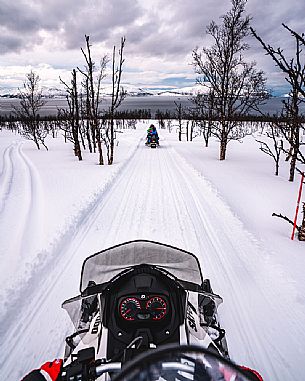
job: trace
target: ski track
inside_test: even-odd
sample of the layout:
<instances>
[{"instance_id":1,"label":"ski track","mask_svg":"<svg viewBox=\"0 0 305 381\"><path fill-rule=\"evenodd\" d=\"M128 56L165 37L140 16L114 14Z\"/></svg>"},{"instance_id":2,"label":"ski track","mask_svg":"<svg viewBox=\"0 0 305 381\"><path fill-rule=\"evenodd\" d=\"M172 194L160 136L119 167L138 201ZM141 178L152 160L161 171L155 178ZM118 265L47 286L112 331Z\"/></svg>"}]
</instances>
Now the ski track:
<instances>
[{"instance_id":1,"label":"ski track","mask_svg":"<svg viewBox=\"0 0 305 381\"><path fill-rule=\"evenodd\" d=\"M52 250L46 251L42 250L39 254L34 266L31 270L30 278L25 282L20 285L20 294L13 295L13 303L10 304L8 309L5 311L4 316L9 316L16 309L14 304L20 302L25 298L35 293L35 289L31 285L40 281L41 276L41 272L52 269L57 262L59 255L62 262L67 257L68 262L71 258L65 254L67 250L67 245L71 247L74 242L74 235L78 232L79 226L82 226L82 233L77 235L75 247L77 247L79 241L81 241L86 235L91 226L95 222L96 209L103 197L107 196L107 193L112 183L125 167L126 163L122 164L117 167L113 174L93 200L89 205L79 212L79 215L75 216L70 226L51 244ZM3 331L7 331L12 323L4 318L0 327L0 339ZM141 139L130 154L130 158L134 155L143 138ZM65 257L60 254L63 252ZM38 192L33 192L34 194Z\"/></svg>"},{"instance_id":2,"label":"ski track","mask_svg":"<svg viewBox=\"0 0 305 381\"><path fill-rule=\"evenodd\" d=\"M6 274L14 273L18 278L18 272L26 271L26 263L32 260L31 254L39 247L41 235L41 221L43 214L43 204L41 188L39 177L35 169L29 160L22 151L23 142L16 142L11 145L5 150L1 175L0 194L0 221L1 235L5 236L7 231L14 230L16 239L13 241L4 241L1 246L0 255L2 279L5 279ZM8 216L14 216L13 220Z\"/></svg>"},{"instance_id":3,"label":"ski track","mask_svg":"<svg viewBox=\"0 0 305 381\"><path fill-rule=\"evenodd\" d=\"M145 147L142 139L128 161L116 172L116 177L81 215L73 227L54 246L54 252L41 269L43 276L36 275L30 289L20 291L20 305L15 307L16 321L2 327L1 339L0 379L18 380L27 371L46 361L63 354L65 336L72 328L65 312L59 308L63 301L77 293L82 262L88 255L116 244L135 239L150 239L180 247L197 255L201 263L204 276L210 278L215 292L224 297L224 303L219 309L219 314L226 330L230 354L234 360L259 369L267 380L302 380L304 371L302 367L304 332L295 322L293 334L289 334L287 326L288 321L297 322L300 312L293 311L293 302L281 299L281 289L289 287L294 295L293 285L280 278L277 271L270 272L268 257L261 244L245 230L242 224L218 196L207 181L194 170L164 141L160 140L161 146L155 150ZM10 184L10 159L6 159L8 164L5 177ZM5 155L9 157L12 153L8 151ZM19 367L15 366L18 357Z\"/></svg>"},{"instance_id":4,"label":"ski track","mask_svg":"<svg viewBox=\"0 0 305 381\"><path fill-rule=\"evenodd\" d=\"M5 149L3 156L3 165L0 177L0 214L4 212L3 211L5 206L5 201L7 198L10 192L12 186L13 168L12 155L14 148L15 143L13 143Z\"/></svg>"}]
</instances>

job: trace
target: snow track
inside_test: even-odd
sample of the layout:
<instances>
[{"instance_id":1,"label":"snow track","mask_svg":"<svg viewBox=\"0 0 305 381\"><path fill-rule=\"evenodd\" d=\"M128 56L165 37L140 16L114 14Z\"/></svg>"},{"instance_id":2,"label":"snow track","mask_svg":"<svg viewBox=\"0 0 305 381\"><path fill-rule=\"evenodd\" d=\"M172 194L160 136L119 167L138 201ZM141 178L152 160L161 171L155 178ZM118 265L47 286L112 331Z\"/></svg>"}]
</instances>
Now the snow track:
<instances>
[{"instance_id":1,"label":"snow track","mask_svg":"<svg viewBox=\"0 0 305 381\"><path fill-rule=\"evenodd\" d=\"M24 265L31 260L30 253L38 249L40 243L43 212L43 204L41 188L38 176L35 169L22 150L23 142L16 142L9 146L4 153L3 164L1 175L0 192L0 214L1 234L4 238L10 231L14 231L15 240L2 240L0 252L1 268L1 279L6 280L6 274L10 274L14 273L18 279L19 271L25 271ZM3 283L7 286L11 286L5 282Z\"/></svg>"},{"instance_id":2,"label":"snow track","mask_svg":"<svg viewBox=\"0 0 305 381\"><path fill-rule=\"evenodd\" d=\"M270 274L268 256L259 242L246 231L241 223L216 193L210 184L189 166L166 142L161 140L161 146L155 150L144 146L142 142L130 159L120 170L116 178L86 211L78 222L54 248L52 259L42 270L43 275L34 282L28 296L21 290L21 302L15 309L16 322L12 326L2 321L0 379L18 380L24 373L44 361L63 354L64 338L71 327L65 312L59 308L63 300L77 294L82 261L89 255L116 244L135 239L150 239L173 245L192 252L200 259L204 275L210 278L215 292L223 296L224 302L219 311L223 324L227 331L229 350L232 358L236 361L261 370L267 380L302 380L303 372L297 368L302 361L304 352L299 342L304 343L305 337L302 327L297 324L298 318L303 322L305 317L297 316L289 299L281 298L281 290L286 290L283 294L287 296L287 286L294 293L293 284L283 280L276 271ZM31 183L32 192L40 194L35 172L22 153L21 146L17 145L6 152L4 170L3 214L10 204L9 195L13 194L12 189L18 183L12 171L16 162L27 174L23 180ZM37 209L28 193L22 199L26 205L22 213L23 219L33 218L28 214L29 208ZM287 322L294 320L294 332L287 332ZM277 321L275 329L274 322L275 316ZM16 358L20 363L16 367Z\"/></svg>"}]
</instances>

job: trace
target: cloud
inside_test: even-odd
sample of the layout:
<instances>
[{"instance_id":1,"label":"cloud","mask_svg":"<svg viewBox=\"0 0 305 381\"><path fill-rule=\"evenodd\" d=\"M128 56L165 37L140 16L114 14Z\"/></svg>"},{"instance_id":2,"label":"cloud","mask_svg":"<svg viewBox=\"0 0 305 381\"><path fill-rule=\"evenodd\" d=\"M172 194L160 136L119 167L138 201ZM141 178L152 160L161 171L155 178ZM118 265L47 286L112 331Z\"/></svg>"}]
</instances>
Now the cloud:
<instances>
[{"instance_id":1,"label":"cloud","mask_svg":"<svg viewBox=\"0 0 305 381\"><path fill-rule=\"evenodd\" d=\"M61 37L60 42L63 48L73 49L79 47L85 34L90 34L94 38L96 42L102 42L107 40L113 31L120 27L125 29L135 21L141 15L142 9L137 2L130 0L103 1L93 0L84 0L80 1L68 0L63 1L57 0L49 0L45 2L33 2L29 0L18 0L14 2L7 0L0 0L0 25L6 32L6 36L0 36L0 43L6 46L6 51L18 51L23 47L28 49L37 43L37 38L41 31L51 31ZM19 44L9 44L4 41L8 38L16 38L17 34L19 37Z\"/></svg>"},{"instance_id":2,"label":"cloud","mask_svg":"<svg viewBox=\"0 0 305 381\"><path fill-rule=\"evenodd\" d=\"M23 45L23 43L22 39L17 36L11 35L6 35L5 31L1 30L3 28L0 28L0 33L2 37L1 39L0 37L0 51L4 54L13 51L19 51Z\"/></svg>"},{"instance_id":3,"label":"cloud","mask_svg":"<svg viewBox=\"0 0 305 381\"><path fill-rule=\"evenodd\" d=\"M84 34L90 35L95 57L100 57L111 49L114 44L118 45L121 36L126 35L126 61L125 68L137 68L139 74L126 74L130 80L142 79L149 72L149 78L154 82L163 80L168 75L175 75L178 79L186 76L195 77L190 63L192 51L196 46L200 47L208 41L205 35L206 26L213 20L217 23L221 22L220 17L230 9L232 3L228 0L194 0L190 1L180 0L64 0L37 1L33 0L0 0L0 65L5 66L48 64L55 69L69 70L76 66L82 65L83 59L79 48L85 44ZM305 4L303 0L277 0L275 8L274 2L263 0L248 0L245 10L253 16L252 24L265 41L277 47L282 46L289 55L294 51L291 36L280 26L283 21L299 32L304 31ZM272 86L282 79L270 58L266 57L258 42L251 38L250 43L249 59L255 59L260 67L267 72Z\"/></svg>"},{"instance_id":4,"label":"cloud","mask_svg":"<svg viewBox=\"0 0 305 381\"><path fill-rule=\"evenodd\" d=\"M14 2L6 0L2 0L0 4L0 25L13 33L26 33L26 34L34 32L39 28L39 15L36 8L28 4L24 1Z\"/></svg>"}]
</instances>

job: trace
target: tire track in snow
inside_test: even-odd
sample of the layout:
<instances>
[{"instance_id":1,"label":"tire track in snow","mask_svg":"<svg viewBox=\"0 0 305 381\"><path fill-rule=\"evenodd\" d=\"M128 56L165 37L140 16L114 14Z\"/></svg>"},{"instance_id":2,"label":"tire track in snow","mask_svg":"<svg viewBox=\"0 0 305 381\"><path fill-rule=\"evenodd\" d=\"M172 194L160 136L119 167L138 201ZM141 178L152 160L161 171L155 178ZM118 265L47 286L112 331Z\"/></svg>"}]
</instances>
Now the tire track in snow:
<instances>
[{"instance_id":1,"label":"tire track in snow","mask_svg":"<svg viewBox=\"0 0 305 381\"><path fill-rule=\"evenodd\" d=\"M16 278L20 275L18 272L26 271L26 262L31 262L34 253L39 246L41 234L41 217L43 210L41 199L42 192L40 188L39 177L28 158L24 154L22 150L23 141L10 145L5 152L2 172L1 193L0 225L2 234L2 238L6 236L6 231L14 231L16 239L12 241L2 240L0 255L2 258L1 271L3 274L3 280L10 273L14 273ZM4 285L9 286L5 280ZM12 271L6 271L9 267Z\"/></svg>"},{"instance_id":2,"label":"tire track in snow","mask_svg":"<svg viewBox=\"0 0 305 381\"><path fill-rule=\"evenodd\" d=\"M26 177L27 203L25 210L24 221L24 228L22 234L20 252L23 251L33 250L33 247L37 249L41 245L42 227L44 212L44 206L42 193L42 189L38 172L29 159L24 153L22 149L22 144L18 148L18 154L25 168L27 174ZM36 245L32 245L34 241Z\"/></svg>"},{"instance_id":3,"label":"tire track in snow","mask_svg":"<svg viewBox=\"0 0 305 381\"><path fill-rule=\"evenodd\" d=\"M173 152L173 165L176 165L176 171L185 181L184 193L190 197L194 205L191 209L191 216L198 231L202 230L200 242L202 256L201 261L204 265L204 269L209 271L209 275L212 280L212 285L217 285L221 295L226 295L225 304L220 310L225 312L224 327L231 331L228 340L229 349L234 348L235 360L243 361L266 372L266 377L273 380L292 379L296 375L297 363L302 359L302 351L295 352L294 357L295 365L288 365L291 351L297 349L300 336L304 336L302 327L298 327L299 331L295 337L291 337L287 331L287 321L296 321L296 312L292 306L283 311L282 304L275 301L281 300L281 288L287 295L287 283L267 268L263 258L263 249L244 228L240 222L204 180L197 175L198 181L189 181L191 173L195 171ZM279 342L282 348L277 348L275 342ZM298 379L302 379L302 370L300 370ZM276 320L277 330L273 327ZM282 337L278 338L278 330ZM302 322L305 316L300 316ZM286 306L290 304L286 299Z\"/></svg>"},{"instance_id":4,"label":"tire track in snow","mask_svg":"<svg viewBox=\"0 0 305 381\"><path fill-rule=\"evenodd\" d=\"M3 164L1 173L0 178L0 214L2 213L5 207L5 202L10 192L12 186L13 168L13 162L12 155L15 145L15 143L12 144L6 148L3 154Z\"/></svg>"},{"instance_id":5,"label":"tire track in snow","mask_svg":"<svg viewBox=\"0 0 305 381\"><path fill-rule=\"evenodd\" d=\"M101 191L87 208L81 211L75 221L65 233L54 244L52 252L43 252L41 256L41 262L35 263L31 276L27 281L20 284L20 290L10 295L11 299L9 304L0 319L0 348L4 342L3 349L8 345L13 348L18 345L18 341L23 339L20 327L8 317L13 315L17 319L24 315L27 317L27 321L32 323L34 320L38 326L41 322L37 318L37 306L43 305L47 306L47 301L45 301L45 296L51 293L58 280L64 276L71 277L67 272L75 253L87 235L92 226L100 214L104 204L107 203L109 193L112 186L120 179L123 169L129 164L127 160L117 167L117 169ZM80 266L82 262L91 252L84 252L74 271L75 278L79 279ZM0 370L7 359L11 356L11 352L3 351L6 355L0 361ZM138 147L144 139L142 138L130 154L129 161L134 156ZM57 306L57 309L63 301L61 297ZM30 300L30 304L24 304L24 300ZM62 312L59 308L59 315L62 320ZM40 276L43 272L44 277ZM79 284L76 280L75 284Z\"/></svg>"}]
</instances>

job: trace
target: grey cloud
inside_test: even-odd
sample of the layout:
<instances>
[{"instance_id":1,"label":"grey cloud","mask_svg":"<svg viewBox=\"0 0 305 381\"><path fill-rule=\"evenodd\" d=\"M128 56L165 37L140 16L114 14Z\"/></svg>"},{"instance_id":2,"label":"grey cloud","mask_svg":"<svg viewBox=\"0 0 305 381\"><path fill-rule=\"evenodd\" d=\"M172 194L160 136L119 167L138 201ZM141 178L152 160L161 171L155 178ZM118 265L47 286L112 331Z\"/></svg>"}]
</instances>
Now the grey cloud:
<instances>
[{"instance_id":1,"label":"grey cloud","mask_svg":"<svg viewBox=\"0 0 305 381\"><path fill-rule=\"evenodd\" d=\"M132 44L136 46L143 41L144 41L156 32L156 27L155 23L151 22L148 23L148 22L140 26L134 25L132 25L126 32L126 37L128 41L128 44Z\"/></svg>"},{"instance_id":2,"label":"grey cloud","mask_svg":"<svg viewBox=\"0 0 305 381\"><path fill-rule=\"evenodd\" d=\"M4 41L4 37L0 37L0 44L6 46L6 50L1 50L1 53L18 50L22 47L29 47L41 30L51 31L55 33L59 33L63 46L70 49L79 47L82 43L83 38L85 34L90 34L94 38L96 42L101 42L106 40L116 28L121 27L127 28L141 15L142 9L136 1L130 0L118 0L114 1L102 0L89 0L77 1L69 0L65 1L55 0L49 0L46 2L34 3L29 0L18 0L13 3L7 0L0 0L0 21L2 28L5 28L7 38L14 40L16 34L20 34L18 44L8 43Z\"/></svg>"},{"instance_id":3,"label":"grey cloud","mask_svg":"<svg viewBox=\"0 0 305 381\"><path fill-rule=\"evenodd\" d=\"M20 38L13 36L6 36L2 34L1 33L0 44L0 52L4 53L4 54L9 52L13 50L14 51L18 51L20 50L22 45L22 41Z\"/></svg>"},{"instance_id":4,"label":"grey cloud","mask_svg":"<svg viewBox=\"0 0 305 381\"><path fill-rule=\"evenodd\" d=\"M183 0L176 0L174 1L160 0L160 13L161 17L157 14L152 14L152 21L153 29L150 34L141 34L141 38L137 40L137 46L132 46L133 51L147 55L152 55L172 59L176 56L181 58L192 51L202 40L207 25L212 19L216 11L216 20L229 7L230 3L226 4L221 0L217 0L195 1L187 2Z\"/></svg>"},{"instance_id":5,"label":"grey cloud","mask_svg":"<svg viewBox=\"0 0 305 381\"><path fill-rule=\"evenodd\" d=\"M108 39L114 32L118 28L128 29L139 16L141 16L142 9L135 1L129 0L119 0L112 2L108 2L104 0L103 2L94 1L95 7L88 7L84 6L80 11L69 15L70 16L63 25L65 42L68 48L78 48L85 34L89 34L95 42L107 42ZM113 41L108 45L112 45Z\"/></svg>"},{"instance_id":6,"label":"grey cloud","mask_svg":"<svg viewBox=\"0 0 305 381\"><path fill-rule=\"evenodd\" d=\"M152 56L160 57L169 63L182 61L197 46L201 46L206 43L205 28L213 20L220 24L219 17L231 8L231 0L144 0L97 0L48 0L44 1L24 0L0 0L0 54L12 52L19 52L23 49L30 49L41 42L41 30L50 31L54 36L54 40L59 40L61 45L57 49L77 49L84 44L84 35L89 33L92 43L104 42L108 48L119 42L119 37L126 34L127 42L125 52L146 58ZM293 52L293 45L291 37L281 26L282 21L299 32L305 31L304 19L305 11L305 0L248 0L245 11L253 17L252 24L264 41L276 47L281 46L289 52ZM266 56L258 42L252 38L249 42L251 46L249 53L265 71L274 75L278 69L274 67L272 60ZM151 9L146 4L152 4Z\"/></svg>"},{"instance_id":7,"label":"grey cloud","mask_svg":"<svg viewBox=\"0 0 305 381\"><path fill-rule=\"evenodd\" d=\"M6 28L9 31L24 33L28 33L34 31L39 27L39 23L37 11L32 7L24 2L15 3L5 0L0 1L0 22L1 26Z\"/></svg>"},{"instance_id":8,"label":"grey cloud","mask_svg":"<svg viewBox=\"0 0 305 381\"><path fill-rule=\"evenodd\" d=\"M301 32L305 31L304 19L305 9L305 3L301 0L275 0L269 1L253 0L248 2L247 9L252 16L252 25L257 32L263 39L267 43L272 45L275 47L287 48L292 47L291 40L289 33L283 30L282 23L289 25L293 29L301 33Z\"/></svg>"}]
</instances>

